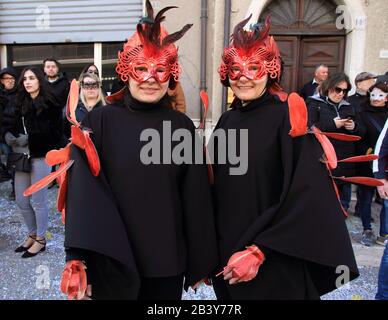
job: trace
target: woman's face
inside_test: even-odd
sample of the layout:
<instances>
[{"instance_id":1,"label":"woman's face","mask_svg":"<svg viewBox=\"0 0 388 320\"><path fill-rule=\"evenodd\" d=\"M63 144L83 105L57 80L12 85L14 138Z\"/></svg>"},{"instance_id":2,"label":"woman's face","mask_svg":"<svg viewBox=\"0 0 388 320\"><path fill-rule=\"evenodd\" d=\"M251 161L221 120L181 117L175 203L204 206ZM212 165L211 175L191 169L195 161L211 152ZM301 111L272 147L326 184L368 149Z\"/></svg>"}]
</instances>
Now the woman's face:
<instances>
[{"instance_id":1,"label":"woman's face","mask_svg":"<svg viewBox=\"0 0 388 320\"><path fill-rule=\"evenodd\" d=\"M93 65L89 67L87 71L89 73L93 73L98 75L98 71L96 67Z\"/></svg>"},{"instance_id":2,"label":"woman's face","mask_svg":"<svg viewBox=\"0 0 388 320\"><path fill-rule=\"evenodd\" d=\"M375 88L371 91L370 96L370 102L373 107L385 107L386 104L388 100L388 93L385 92L378 88Z\"/></svg>"},{"instance_id":3,"label":"woman's face","mask_svg":"<svg viewBox=\"0 0 388 320\"><path fill-rule=\"evenodd\" d=\"M236 80L229 80L230 86L237 98L243 101L249 101L254 100L261 96L263 92L266 87L268 79L267 74L265 76L259 79L255 80L251 80L243 76Z\"/></svg>"},{"instance_id":4,"label":"woman's face","mask_svg":"<svg viewBox=\"0 0 388 320\"><path fill-rule=\"evenodd\" d=\"M39 93L40 87L39 81L35 74L30 70L27 70L24 75L23 78L23 83L25 90L29 93L31 97L35 98Z\"/></svg>"},{"instance_id":5,"label":"woman's face","mask_svg":"<svg viewBox=\"0 0 388 320\"><path fill-rule=\"evenodd\" d=\"M82 80L81 88L86 99L88 100L93 99L97 99L99 94L99 89L100 87L98 82L97 82L93 79L89 77L84 77L83 82Z\"/></svg>"},{"instance_id":6,"label":"woman's face","mask_svg":"<svg viewBox=\"0 0 388 320\"><path fill-rule=\"evenodd\" d=\"M164 96L167 92L169 83L169 81L162 83L158 82L152 77L146 81L142 82L138 82L131 78L129 80L129 89L132 96L137 100L144 103L156 103L160 101Z\"/></svg>"},{"instance_id":7,"label":"woman's face","mask_svg":"<svg viewBox=\"0 0 388 320\"><path fill-rule=\"evenodd\" d=\"M337 103L341 102L344 98L345 97L347 92L348 92L348 87L347 82L343 81L339 83L334 87L335 88L329 90L328 95L329 99L334 102Z\"/></svg>"}]
</instances>

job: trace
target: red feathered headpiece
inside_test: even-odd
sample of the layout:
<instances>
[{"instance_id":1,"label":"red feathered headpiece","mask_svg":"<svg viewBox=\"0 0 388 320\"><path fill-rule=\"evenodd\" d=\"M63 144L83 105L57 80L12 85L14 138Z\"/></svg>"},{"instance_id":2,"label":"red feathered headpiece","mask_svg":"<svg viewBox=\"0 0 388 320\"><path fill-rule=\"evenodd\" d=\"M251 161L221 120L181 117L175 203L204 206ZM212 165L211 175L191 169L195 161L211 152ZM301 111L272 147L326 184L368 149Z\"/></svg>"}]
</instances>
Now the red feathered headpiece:
<instances>
[{"instance_id":1,"label":"red feathered headpiece","mask_svg":"<svg viewBox=\"0 0 388 320\"><path fill-rule=\"evenodd\" d=\"M218 71L220 75L221 82L226 86L229 86L229 79L236 80L243 76L249 79L254 80L260 79L267 74L269 78L275 80L270 82L269 92L276 94L283 100L285 94L279 84L282 70L282 64L278 47L272 36L268 36L270 27L269 16L266 19L264 27L261 31L256 24L251 31L244 30L244 27L251 17L250 15L248 18L237 24L231 37L231 45L225 49L222 57L222 61Z\"/></svg>"},{"instance_id":2,"label":"red feathered headpiece","mask_svg":"<svg viewBox=\"0 0 388 320\"><path fill-rule=\"evenodd\" d=\"M118 60L116 70L122 81L126 82L131 78L139 82L146 81L153 76L157 82L167 82L170 78L170 88L174 88L179 78L180 72L180 68L178 62L177 48L173 43L178 40L191 28L192 24L187 24L179 31L169 35L161 26L161 22L165 20L164 13L169 10L178 7L172 6L164 8L154 17L154 12L149 0L146 1L147 16L141 19L137 26L137 32L124 44L122 52L118 52Z\"/></svg>"}]
</instances>

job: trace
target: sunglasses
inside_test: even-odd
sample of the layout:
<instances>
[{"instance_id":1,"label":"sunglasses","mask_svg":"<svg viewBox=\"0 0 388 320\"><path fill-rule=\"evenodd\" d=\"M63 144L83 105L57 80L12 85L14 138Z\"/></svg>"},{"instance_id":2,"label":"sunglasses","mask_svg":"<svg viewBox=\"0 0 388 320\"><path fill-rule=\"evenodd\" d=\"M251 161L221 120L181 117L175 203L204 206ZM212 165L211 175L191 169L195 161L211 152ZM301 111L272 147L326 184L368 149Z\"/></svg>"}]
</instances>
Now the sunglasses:
<instances>
[{"instance_id":1,"label":"sunglasses","mask_svg":"<svg viewBox=\"0 0 388 320\"><path fill-rule=\"evenodd\" d=\"M92 89L98 89L99 87L99 83L95 82L91 83L81 83L81 87L84 89L88 90L89 88L89 90Z\"/></svg>"},{"instance_id":2,"label":"sunglasses","mask_svg":"<svg viewBox=\"0 0 388 320\"><path fill-rule=\"evenodd\" d=\"M339 87L335 87L334 90L336 94L344 93L342 94L346 95L348 93L348 89L343 89Z\"/></svg>"}]
</instances>

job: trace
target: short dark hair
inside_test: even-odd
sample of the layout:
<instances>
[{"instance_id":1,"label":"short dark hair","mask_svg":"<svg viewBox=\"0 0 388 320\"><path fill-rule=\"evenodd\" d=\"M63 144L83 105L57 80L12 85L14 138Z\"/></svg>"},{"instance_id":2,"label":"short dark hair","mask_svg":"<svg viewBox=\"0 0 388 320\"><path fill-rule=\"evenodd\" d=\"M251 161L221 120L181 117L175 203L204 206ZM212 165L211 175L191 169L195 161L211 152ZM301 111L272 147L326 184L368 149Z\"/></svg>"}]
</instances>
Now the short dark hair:
<instances>
[{"instance_id":1,"label":"short dark hair","mask_svg":"<svg viewBox=\"0 0 388 320\"><path fill-rule=\"evenodd\" d=\"M350 91L352 87L349 78L346 74L341 72L342 73L336 73L330 76L318 86L318 91L321 95L326 96L328 96L328 92L336 87L339 83L344 82L348 83L347 84L347 93ZM343 97L346 98L347 94Z\"/></svg>"},{"instance_id":2,"label":"short dark hair","mask_svg":"<svg viewBox=\"0 0 388 320\"><path fill-rule=\"evenodd\" d=\"M45 66L45 63L48 62L54 62L58 68L60 68L60 64L56 59L52 58L47 58L43 60L43 66Z\"/></svg>"}]
</instances>

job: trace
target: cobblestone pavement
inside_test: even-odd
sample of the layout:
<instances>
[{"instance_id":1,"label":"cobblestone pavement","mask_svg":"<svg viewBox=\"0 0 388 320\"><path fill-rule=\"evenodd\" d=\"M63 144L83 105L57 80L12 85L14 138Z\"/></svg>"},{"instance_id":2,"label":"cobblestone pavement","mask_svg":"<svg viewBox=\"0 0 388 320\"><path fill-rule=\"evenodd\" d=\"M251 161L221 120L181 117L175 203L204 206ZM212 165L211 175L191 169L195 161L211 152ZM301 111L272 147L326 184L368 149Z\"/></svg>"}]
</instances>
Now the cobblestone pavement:
<instances>
[{"instance_id":1,"label":"cobblestone pavement","mask_svg":"<svg viewBox=\"0 0 388 320\"><path fill-rule=\"evenodd\" d=\"M7 200L11 188L9 182L0 183L0 264L2 272L0 279L0 299L35 300L49 300L66 299L59 291L60 278L64 263L63 237L64 230L60 215L55 208L57 188L49 190L50 207L49 226L47 236L48 242L46 252L30 259L21 259L19 254L14 253L13 250L24 241L26 231L21 217L17 212L15 202ZM372 300L377 290L377 275L383 247L376 245L368 248L359 244L362 229L360 219L351 215L347 220L348 229L352 240L361 275L357 280L321 298L327 300L347 300L354 299ZM203 285L198 290L196 294L191 290L183 295L183 299L204 300L215 300L213 288ZM378 213L381 207L374 203L373 211L375 235L377 233L379 220ZM354 200L351 205L354 206Z\"/></svg>"}]
</instances>

